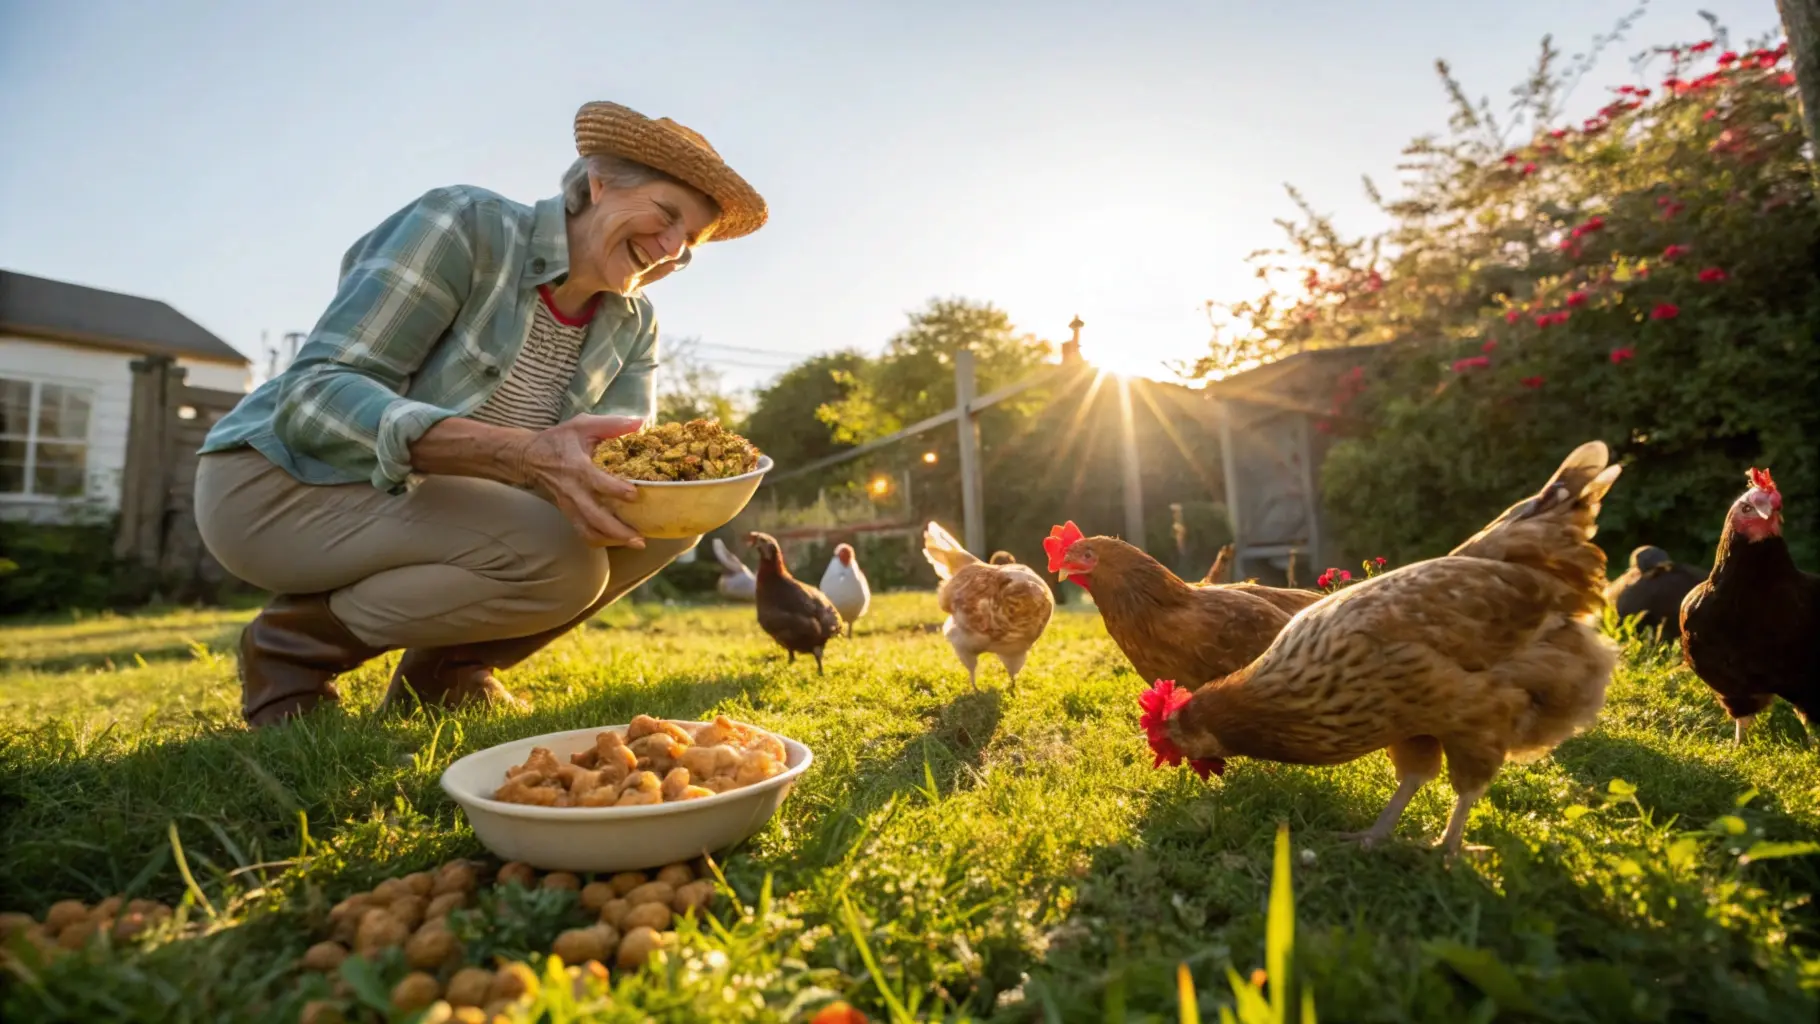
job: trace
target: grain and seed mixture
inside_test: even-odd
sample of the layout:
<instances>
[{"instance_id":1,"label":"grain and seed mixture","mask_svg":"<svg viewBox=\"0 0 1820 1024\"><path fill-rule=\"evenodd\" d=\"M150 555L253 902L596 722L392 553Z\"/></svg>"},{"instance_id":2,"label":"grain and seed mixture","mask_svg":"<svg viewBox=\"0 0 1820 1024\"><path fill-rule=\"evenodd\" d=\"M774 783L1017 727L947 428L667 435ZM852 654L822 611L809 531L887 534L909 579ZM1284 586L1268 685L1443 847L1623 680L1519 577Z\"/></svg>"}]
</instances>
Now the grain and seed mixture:
<instances>
[{"instance_id":1,"label":"grain and seed mixture","mask_svg":"<svg viewBox=\"0 0 1820 1024\"><path fill-rule=\"evenodd\" d=\"M718 421L698 419L683 423L673 422L602 442L595 450L594 463L623 479L638 481L689 481L723 479L749 473L757 468L760 453L747 439L722 427Z\"/></svg>"}]
</instances>

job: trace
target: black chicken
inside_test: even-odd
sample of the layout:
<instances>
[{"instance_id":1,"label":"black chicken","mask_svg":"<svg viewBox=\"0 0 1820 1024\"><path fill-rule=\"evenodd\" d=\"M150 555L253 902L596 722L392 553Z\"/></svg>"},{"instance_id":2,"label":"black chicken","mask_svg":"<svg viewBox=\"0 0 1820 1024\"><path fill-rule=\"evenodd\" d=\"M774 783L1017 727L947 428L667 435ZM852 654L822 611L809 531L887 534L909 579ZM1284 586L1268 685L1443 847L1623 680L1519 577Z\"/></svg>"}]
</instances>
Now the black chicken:
<instances>
[{"instance_id":1,"label":"black chicken","mask_svg":"<svg viewBox=\"0 0 1820 1024\"><path fill-rule=\"evenodd\" d=\"M1752 718L1780 696L1794 706L1811 730L1820 720L1820 576L1797 569L1782 535L1782 498L1767 470L1749 470L1750 487L1729 510L1710 575L1687 594L1681 606L1680 626L1684 659L1694 673L1716 691L1723 706L1736 721L1735 742L1741 744Z\"/></svg>"},{"instance_id":2,"label":"black chicken","mask_svg":"<svg viewBox=\"0 0 1820 1024\"><path fill-rule=\"evenodd\" d=\"M755 594L758 621L762 629L788 652L790 663L798 653L814 654L819 673L823 673L823 654L826 644L842 632L844 624L834 604L818 589L793 577L785 564L779 543L767 533L753 532L747 535L747 542L756 552L758 565Z\"/></svg>"},{"instance_id":3,"label":"black chicken","mask_svg":"<svg viewBox=\"0 0 1820 1024\"><path fill-rule=\"evenodd\" d=\"M1702 581L1698 574L1674 562L1664 549L1651 545L1637 547L1631 554L1629 569L1606 587L1605 596L1621 620L1639 614L1638 631L1658 637L1678 635L1681 604L1687 593Z\"/></svg>"}]
</instances>

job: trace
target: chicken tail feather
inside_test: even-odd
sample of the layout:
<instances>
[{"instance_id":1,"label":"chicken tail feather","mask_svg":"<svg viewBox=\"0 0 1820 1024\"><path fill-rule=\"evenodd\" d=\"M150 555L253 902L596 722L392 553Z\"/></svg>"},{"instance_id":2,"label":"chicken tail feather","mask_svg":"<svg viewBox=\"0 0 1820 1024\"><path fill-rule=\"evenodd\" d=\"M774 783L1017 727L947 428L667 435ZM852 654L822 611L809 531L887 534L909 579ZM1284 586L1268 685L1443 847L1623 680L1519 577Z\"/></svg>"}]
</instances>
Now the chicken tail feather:
<instances>
[{"instance_id":1,"label":"chicken tail feather","mask_svg":"<svg viewBox=\"0 0 1820 1024\"><path fill-rule=\"evenodd\" d=\"M956 572L968 565L980 563L979 559L967 551L956 538L934 521L930 521L925 528L923 553L934 569L939 579L946 581Z\"/></svg>"},{"instance_id":2,"label":"chicken tail feather","mask_svg":"<svg viewBox=\"0 0 1820 1024\"><path fill-rule=\"evenodd\" d=\"M1607 560L1602 550L1592 543L1602 502L1623 468L1610 462L1610 449L1601 441L1586 442L1571 452L1542 488L1531 497L1514 505L1451 553L1456 555L1491 559L1524 565L1545 573L1566 586L1559 609L1568 614L1592 613L1603 607Z\"/></svg>"}]
</instances>

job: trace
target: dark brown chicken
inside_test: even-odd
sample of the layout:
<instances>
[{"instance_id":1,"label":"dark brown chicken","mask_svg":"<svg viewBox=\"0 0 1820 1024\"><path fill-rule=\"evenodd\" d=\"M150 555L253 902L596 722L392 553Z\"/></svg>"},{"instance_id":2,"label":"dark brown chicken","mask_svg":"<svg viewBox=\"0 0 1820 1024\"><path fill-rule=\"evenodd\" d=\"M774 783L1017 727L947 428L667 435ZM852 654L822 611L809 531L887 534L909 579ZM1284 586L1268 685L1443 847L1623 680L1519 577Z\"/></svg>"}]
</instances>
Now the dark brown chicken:
<instances>
[{"instance_id":1,"label":"dark brown chicken","mask_svg":"<svg viewBox=\"0 0 1820 1024\"><path fill-rule=\"evenodd\" d=\"M767 533L753 532L745 538L758 557L755 592L758 622L763 630L786 650L791 664L797 654L813 654L819 673L823 672L823 655L826 644L841 633L844 625L838 610L820 590L793 577L785 564L779 543Z\"/></svg>"},{"instance_id":2,"label":"dark brown chicken","mask_svg":"<svg viewBox=\"0 0 1820 1024\"><path fill-rule=\"evenodd\" d=\"M1767 470L1751 469L1748 489L1733 503L1727 515L1709 578L1687 593L1681 608L1680 629L1684 659L1695 674L1716 691L1723 706L1735 721L1735 742L1741 745L1753 717L1769 707L1779 695L1795 707L1810 730L1820 727L1820 576L1797 568L1782 534L1782 496Z\"/></svg>"},{"instance_id":3,"label":"dark brown chicken","mask_svg":"<svg viewBox=\"0 0 1820 1024\"><path fill-rule=\"evenodd\" d=\"M1678 633L1681 603L1690 589L1699 584L1701 577L1673 561L1664 549L1646 544L1633 550L1627 571L1611 582L1604 592L1620 620L1639 615L1637 626L1639 633L1660 638L1673 639Z\"/></svg>"},{"instance_id":4,"label":"dark brown chicken","mask_svg":"<svg viewBox=\"0 0 1820 1024\"><path fill-rule=\"evenodd\" d=\"M1072 522L1054 529L1045 542L1051 571L1088 589L1102 615L1107 631L1141 677L1147 680L1172 679L1190 687L1234 672L1262 654L1295 613L1322 599L1321 593L1264 586L1253 582L1196 585L1187 583L1145 552L1119 539L1102 536L1086 538Z\"/></svg>"}]
</instances>

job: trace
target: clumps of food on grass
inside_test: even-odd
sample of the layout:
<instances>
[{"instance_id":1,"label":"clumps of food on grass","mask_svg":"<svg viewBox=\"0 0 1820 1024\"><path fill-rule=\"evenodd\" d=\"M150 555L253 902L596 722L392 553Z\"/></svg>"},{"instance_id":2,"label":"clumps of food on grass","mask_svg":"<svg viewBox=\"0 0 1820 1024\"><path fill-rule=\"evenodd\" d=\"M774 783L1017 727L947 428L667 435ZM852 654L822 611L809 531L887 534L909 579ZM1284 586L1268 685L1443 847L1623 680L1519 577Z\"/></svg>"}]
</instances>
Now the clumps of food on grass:
<instances>
[{"instance_id":1,"label":"clumps of food on grass","mask_svg":"<svg viewBox=\"0 0 1820 1024\"><path fill-rule=\"evenodd\" d=\"M335 905L328 915L327 933L301 956L301 969L330 977L337 998L311 1001L303 1018L315 1024L344 1020L358 979L400 1014L428 1010L425 1020L485 1022L536 997L539 981L524 961L547 951L561 960L578 991L591 983L604 993L610 965L625 970L639 970L653 954L674 944L676 922L711 910L715 886L702 863L674 863L650 873L635 871L588 879L569 872L541 872L519 861L502 865L485 885L486 872L478 863L459 859L430 872L386 880Z\"/></svg>"},{"instance_id":2,"label":"clumps of food on grass","mask_svg":"<svg viewBox=\"0 0 1820 1024\"><path fill-rule=\"evenodd\" d=\"M603 441L595 450L594 463L625 480L659 482L716 480L743 475L756 470L761 453L745 438L722 427L717 420L694 419L684 423L673 422Z\"/></svg>"},{"instance_id":3,"label":"clumps of food on grass","mask_svg":"<svg viewBox=\"0 0 1820 1024\"><path fill-rule=\"evenodd\" d=\"M111 896L92 905L74 899L56 902L46 911L42 920L23 912L0 913L0 962L12 955L15 938L37 951L40 961L47 961L100 944L129 942L169 922L174 917L171 907L155 901Z\"/></svg>"},{"instance_id":4,"label":"clumps of food on grass","mask_svg":"<svg viewBox=\"0 0 1820 1024\"><path fill-rule=\"evenodd\" d=\"M597 734L594 747L571 755L569 764L561 764L547 747L535 747L524 763L506 768L504 783L492 795L497 801L548 807L619 807L649 805L697 799L756 784L783 772L786 754L781 740L767 732L718 716L713 722L689 727L639 714L622 733L611 729Z\"/></svg>"}]
</instances>

